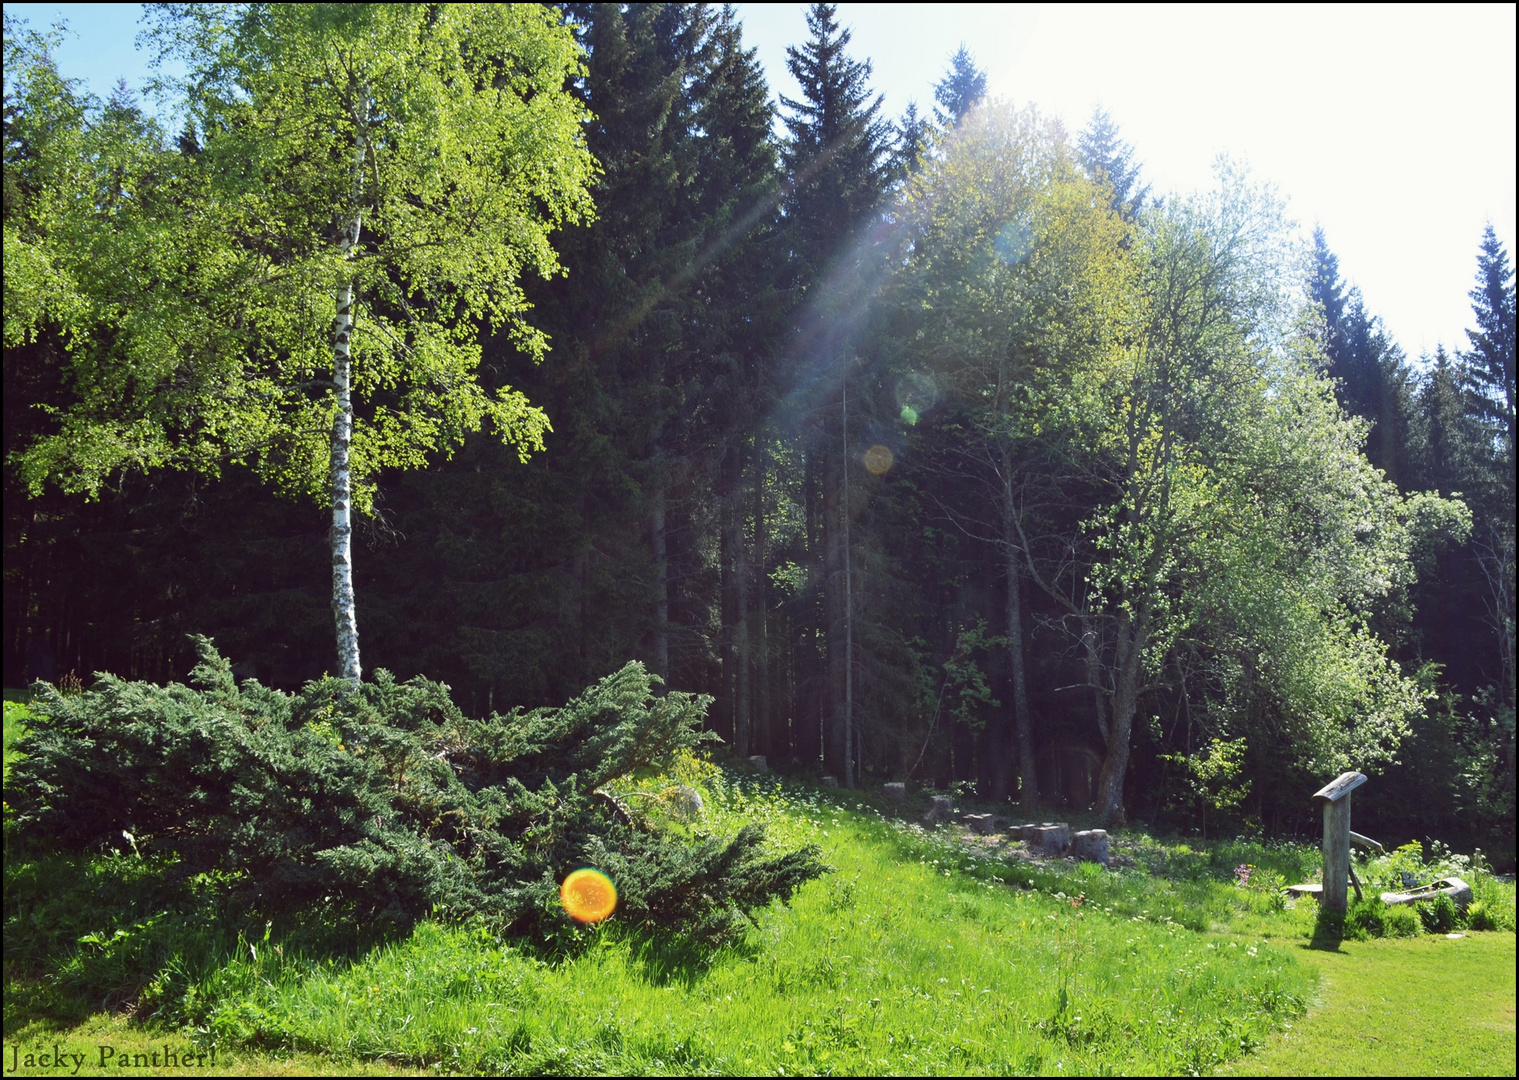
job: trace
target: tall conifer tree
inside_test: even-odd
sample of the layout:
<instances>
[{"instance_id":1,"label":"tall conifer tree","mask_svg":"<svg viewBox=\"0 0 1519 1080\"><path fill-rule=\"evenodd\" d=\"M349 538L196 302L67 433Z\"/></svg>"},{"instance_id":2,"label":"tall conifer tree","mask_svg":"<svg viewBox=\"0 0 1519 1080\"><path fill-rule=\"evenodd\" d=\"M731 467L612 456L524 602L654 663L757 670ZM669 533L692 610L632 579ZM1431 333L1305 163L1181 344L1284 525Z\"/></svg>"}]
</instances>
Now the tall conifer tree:
<instances>
[{"instance_id":1,"label":"tall conifer tree","mask_svg":"<svg viewBox=\"0 0 1519 1080\"><path fill-rule=\"evenodd\" d=\"M839 26L834 5L819 3L808 10L809 41L788 51L788 67L803 89L800 100L782 97L789 136L782 150L789 186L785 207L791 258L799 293L808 300L800 310L795 396L801 407L804 430L810 431L807 472L819 479L822 552L822 556L823 634L827 644L825 764L851 786L854 780L851 649L852 619L846 470L853 466L848 415L849 376L872 279L872 250L866 235L892 178L891 125L880 116L882 100L869 94L870 63L849 58L850 31Z\"/></svg>"},{"instance_id":2,"label":"tall conifer tree","mask_svg":"<svg viewBox=\"0 0 1519 1080\"><path fill-rule=\"evenodd\" d=\"M1095 180L1105 179L1112 191L1112 208L1126 220L1132 223L1147 204L1150 184L1140 185L1140 164L1134 161L1134 148L1122 139L1117 125L1106 110L1099 107L1094 112L1087 126L1079 136L1078 148L1082 164L1089 177Z\"/></svg>"},{"instance_id":3,"label":"tall conifer tree","mask_svg":"<svg viewBox=\"0 0 1519 1080\"><path fill-rule=\"evenodd\" d=\"M1369 423L1366 452L1370 461L1402 488L1409 488L1412 474L1406 459L1410 428L1413 418L1413 377L1402 351L1388 335L1381 319L1370 314L1358 289L1347 289L1340 277L1337 257L1331 252L1322 229L1316 227L1309 289L1311 300L1321 308L1325 322L1324 352L1328 362L1327 372L1337 383L1337 397L1345 410Z\"/></svg>"},{"instance_id":4,"label":"tall conifer tree","mask_svg":"<svg viewBox=\"0 0 1519 1080\"><path fill-rule=\"evenodd\" d=\"M963 42L950 61L949 69L944 78L935 84L935 97L938 104L935 111L935 117L941 127L952 129L958 126L969 112L985 97L987 90L987 75L975 66L973 57Z\"/></svg>"}]
</instances>

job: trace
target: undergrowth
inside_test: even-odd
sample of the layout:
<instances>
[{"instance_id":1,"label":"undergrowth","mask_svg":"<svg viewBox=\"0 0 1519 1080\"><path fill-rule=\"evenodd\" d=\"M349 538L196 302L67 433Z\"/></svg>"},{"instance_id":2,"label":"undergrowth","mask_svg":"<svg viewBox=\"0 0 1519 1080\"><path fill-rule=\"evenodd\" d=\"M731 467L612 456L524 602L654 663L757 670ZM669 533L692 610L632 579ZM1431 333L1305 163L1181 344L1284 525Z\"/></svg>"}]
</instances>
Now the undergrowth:
<instances>
[{"instance_id":1,"label":"undergrowth","mask_svg":"<svg viewBox=\"0 0 1519 1080\"><path fill-rule=\"evenodd\" d=\"M1292 954L1317 928L1315 904L1284 904L1279 885L1311 875L1319 854L1310 846L1237 841L1191 846L1123 832L1112 837L1117 869L1028 856L1020 847L903 821L855 792L808 789L764 775L734 775L684 751L667 771L626 777L610 791L646 823L695 840L729 838L744 826L764 825L768 852L816 843L834 872L799 889L791 904L759 908L747 936L717 950L694 948L616 916L550 948L510 934L500 921L428 919L401 933L304 921L255 921L229 902L237 883L179 871L169 856L138 854L127 841L108 854L6 864L6 1036L44 1014L61 1018L111 1006L131 1008L139 1021L186 1031L201 1043L259 1048L264 1053L310 1052L460 1072L823 1074L1201 1072L1246 1054L1307 1008L1318 976ZM1513 912L1513 888L1472 872L1490 913ZM1378 925L1405 920L1418 914L1386 908ZM1374 920L1348 921L1345 931L1371 933Z\"/></svg>"}]
</instances>

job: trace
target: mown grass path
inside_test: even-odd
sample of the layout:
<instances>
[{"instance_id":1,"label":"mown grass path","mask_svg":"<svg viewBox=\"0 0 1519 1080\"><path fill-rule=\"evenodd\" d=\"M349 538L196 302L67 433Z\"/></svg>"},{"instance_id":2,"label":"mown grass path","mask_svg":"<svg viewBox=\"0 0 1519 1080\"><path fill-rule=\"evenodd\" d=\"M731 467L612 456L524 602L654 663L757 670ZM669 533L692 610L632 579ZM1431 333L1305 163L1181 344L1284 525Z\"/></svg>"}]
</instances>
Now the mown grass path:
<instances>
[{"instance_id":1,"label":"mown grass path","mask_svg":"<svg viewBox=\"0 0 1519 1080\"><path fill-rule=\"evenodd\" d=\"M1319 969L1322 977L1318 1003L1289 1029L1269 1038L1259 1052L1234 1062L1222 1072L1243 1075L1516 1075L1516 936L1510 932L1470 933L1454 941L1441 935L1408 940L1344 941L1334 951L1302 944L1292 948L1298 959Z\"/></svg>"}]
</instances>

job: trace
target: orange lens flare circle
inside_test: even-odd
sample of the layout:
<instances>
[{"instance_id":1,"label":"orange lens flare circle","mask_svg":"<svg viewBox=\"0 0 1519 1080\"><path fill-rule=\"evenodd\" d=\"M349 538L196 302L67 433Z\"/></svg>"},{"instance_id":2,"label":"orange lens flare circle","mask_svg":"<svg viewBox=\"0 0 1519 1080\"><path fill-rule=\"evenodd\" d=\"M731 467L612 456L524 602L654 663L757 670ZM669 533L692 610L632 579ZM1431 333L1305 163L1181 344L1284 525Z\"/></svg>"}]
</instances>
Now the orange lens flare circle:
<instances>
[{"instance_id":1,"label":"orange lens flare circle","mask_svg":"<svg viewBox=\"0 0 1519 1080\"><path fill-rule=\"evenodd\" d=\"M572 872L562 883L560 891L561 902L566 912L573 918L581 922L599 922L612 914L616 907L617 893L613 882L605 875L595 869L582 869Z\"/></svg>"},{"instance_id":2,"label":"orange lens flare circle","mask_svg":"<svg viewBox=\"0 0 1519 1080\"><path fill-rule=\"evenodd\" d=\"M867 470L874 475L883 475L892 467L894 460L891 450L885 446L877 444L871 447L864 453L863 462Z\"/></svg>"}]
</instances>

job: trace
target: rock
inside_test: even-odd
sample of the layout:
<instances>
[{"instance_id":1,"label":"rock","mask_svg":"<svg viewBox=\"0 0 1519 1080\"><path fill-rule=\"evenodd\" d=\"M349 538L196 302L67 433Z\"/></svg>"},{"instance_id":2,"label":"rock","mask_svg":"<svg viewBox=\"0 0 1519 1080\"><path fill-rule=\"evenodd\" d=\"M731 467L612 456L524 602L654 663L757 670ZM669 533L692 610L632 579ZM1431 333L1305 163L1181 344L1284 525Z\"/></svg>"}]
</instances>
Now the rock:
<instances>
[{"instance_id":1,"label":"rock","mask_svg":"<svg viewBox=\"0 0 1519 1080\"><path fill-rule=\"evenodd\" d=\"M883 785L883 796L886 801L900 804L905 802L906 798L905 782L888 782Z\"/></svg>"},{"instance_id":2,"label":"rock","mask_svg":"<svg viewBox=\"0 0 1519 1080\"><path fill-rule=\"evenodd\" d=\"M1049 854L1063 854L1070 846L1070 831L1068 823L1047 823L1033 828L1034 835L1028 842L1030 848Z\"/></svg>"},{"instance_id":3,"label":"rock","mask_svg":"<svg viewBox=\"0 0 1519 1080\"><path fill-rule=\"evenodd\" d=\"M768 771L767 761L765 755L750 755L747 760L754 768L761 772Z\"/></svg>"},{"instance_id":4,"label":"rock","mask_svg":"<svg viewBox=\"0 0 1519 1080\"><path fill-rule=\"evenodd\" d=\"M836 776L826 775L821 778L821 785L825 787L830 787L837 788L839 785Z\"/></svg>"},{"instance_id":5,"label":"rock","mask_svg":"<svg viewBox=\"0 0 1519 1080\"><path fill-rule=\"evenodd\" d=\"M1103 830L1087 830L1078 832L1072 837L1071 854L1079 861L1093 862L1107 867L1109 859L1108 834Z\"/></svg>"},{"instance_id":6,"label":"rock","mask_svg":"<svg viewBox=\"0 0 1519 1080\"><path fill-rule=\"evenodd\" d=\"M699 793L693 788L687 785L677 785L662 793L664 802L676 816L687 820L699 817L704 809L703 801Z\"/></svg>"},{"instance_id":7,"label":"rock","mask_svg":"<svg viewBox=\"0 0 1519 1080\"><path fill-rule=\"evenodd\" d=\"M923 821L931 823L947 822L952 815L951 798L947 796L936 796L932 797L931 806L925 814Z\"/></svg>"},{"instance_id":8,"label":"rock","mask_svg":"<svg viewBox=\"0 0 1519 1080\"><path fill-rule=\"evenodd\" d=\"M970 827L971 831L983 835L991 835L994 830L994 815L987 813L980 814L966 814L962 816L963 822Z\"/></svg>"}]
</instances>

